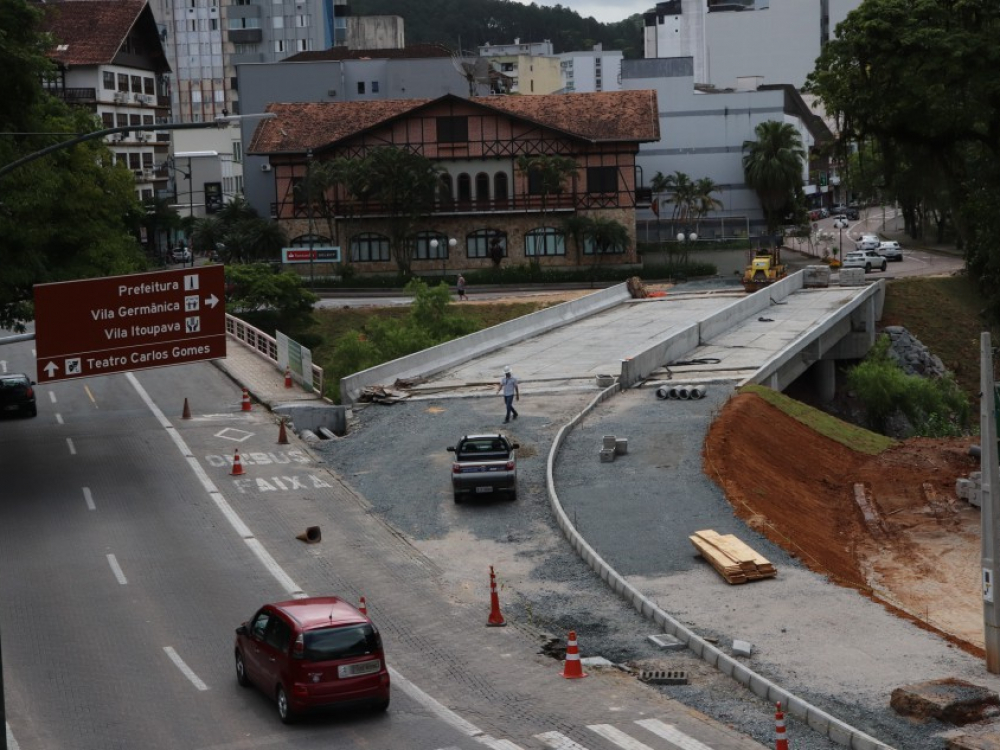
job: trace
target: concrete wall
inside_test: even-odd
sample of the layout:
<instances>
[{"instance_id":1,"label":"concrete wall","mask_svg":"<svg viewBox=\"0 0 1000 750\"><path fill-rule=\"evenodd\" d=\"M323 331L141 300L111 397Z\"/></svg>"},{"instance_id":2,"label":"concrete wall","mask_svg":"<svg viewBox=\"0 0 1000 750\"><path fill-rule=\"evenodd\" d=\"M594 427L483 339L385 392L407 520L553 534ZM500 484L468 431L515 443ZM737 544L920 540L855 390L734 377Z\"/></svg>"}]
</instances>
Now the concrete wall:
<instances>
[{"instance_id":1,"label":"concrete wall","mask_svg":"<svg viewBox=\"0 0 1000 750\"><path fill-rule=\"evenodd\" d=\"M427 376L495 350L616 306L631 298L625 283L515 319L489 328L342 378L340 386L340 399L343 404L354 404L364 387L375 385L391 386L398 378Z\"/></svg>"},{"instance_id":2,"label":"concrete wall","mask_svg":"<svg viewBox=\"0 0 1000 750\"><path fill-rule=\"evenodd\" d=\"M693 322L689 327L623 360L619 382L622 388L630 388L664 365L679 358L729 329L735 324L769 307L773 300L780 300L802 288L804 272L800 271L770 286L765 290L751 294L728 305L700 321Z\"/></svg>"}]
</instances>

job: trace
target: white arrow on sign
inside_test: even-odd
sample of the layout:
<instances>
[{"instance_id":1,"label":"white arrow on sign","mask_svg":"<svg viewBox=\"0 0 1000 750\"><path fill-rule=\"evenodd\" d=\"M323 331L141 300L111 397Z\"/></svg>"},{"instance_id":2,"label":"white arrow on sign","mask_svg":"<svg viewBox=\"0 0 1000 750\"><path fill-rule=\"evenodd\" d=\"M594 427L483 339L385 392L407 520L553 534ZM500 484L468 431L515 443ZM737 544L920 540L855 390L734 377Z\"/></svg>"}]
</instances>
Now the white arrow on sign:
<instances>
[{"instance_id":1,"label":"white arrow on sign","mask_svg":"<svg viewBox=\"0 0 1000 750\"><path fill-rule=\"evenodd\" d=\"M44 369L49 377L53 377L54 372L58 370L59 368L55 363L50 361L43 369Z\"/></svg>"},{"instance_id":2,"label":"white arrow on sign","mask_svg":"<svg viewBox=\"0 0 1000 750\"><path fill-rule=\"evenodd\" d=\"M219 300L213 293L206 301L206 304L210 307L214 308L218 304Z\"/></svg>"}]
</instances>

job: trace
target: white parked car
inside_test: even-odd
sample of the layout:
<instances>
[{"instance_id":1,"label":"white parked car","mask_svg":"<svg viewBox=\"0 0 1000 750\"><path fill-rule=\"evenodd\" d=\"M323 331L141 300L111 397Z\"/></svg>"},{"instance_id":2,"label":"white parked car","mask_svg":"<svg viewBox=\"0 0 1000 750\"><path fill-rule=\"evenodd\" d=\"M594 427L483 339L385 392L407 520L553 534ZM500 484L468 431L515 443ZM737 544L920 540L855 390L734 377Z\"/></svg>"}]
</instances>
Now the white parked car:
<instances>
[{"instance_id":1,"label":"white parked car","mask_svg":"<svg viewBox=\"0 0 1000 750\"><path fill-rule=\"evenodd\" d=\"M866 273L876 269L885 271L887 267L887 260L883 257L873 250L860 250L846 253L842 262L842 268L863 268Z\"/></svg>"},{"instance_id":2,"label":"white parked car","mask_svg":"<svg viewBox=\"0 0 1000 750\"><path fill-rule=\"evenodd\" d=\"M881 242L877 250L878 254L887 259L893 261L902 261L903 258L902 249L897 241L886 241Z\"/></svg>"}]
</instances>

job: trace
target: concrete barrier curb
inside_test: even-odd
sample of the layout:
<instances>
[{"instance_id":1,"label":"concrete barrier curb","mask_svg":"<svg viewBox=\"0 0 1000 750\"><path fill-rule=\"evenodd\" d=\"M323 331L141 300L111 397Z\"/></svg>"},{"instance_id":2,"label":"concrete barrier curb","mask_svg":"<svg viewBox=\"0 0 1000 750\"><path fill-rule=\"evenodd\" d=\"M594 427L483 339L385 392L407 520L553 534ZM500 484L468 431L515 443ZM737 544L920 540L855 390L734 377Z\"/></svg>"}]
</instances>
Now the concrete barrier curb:
<instances>
[{"instance_id":1,"label":"concrete barrier curb","mask_svg":"<svg viewBox=\"0 0 1000 750\"><path fill-rule=\"evenodd\" d=\"M600 404L616 395L622 389L618 383L603 390L556 433L546 461L546 485L550 503L559 525L573 548L592 569L618 594L643 615L649 618L669 634L683 641L697 656L751 690L755 695L772 703L780 701L788 714L806 722L811 728L843 746L856 750L896 750L890 746L847 724L777 685L709 643L678 621L630 584L593 549L572 524L559 499L554 482L554 465L563 442L572 429Z\"/></svg>"},{"instance_id":2,"label":"concrete barrier curb","mask_svg":"<svg viewBox=\"0 0 1000 750\"><path fill-rule=\"evenodd\" d=\"M623 283L477 332L347 376L340 380L340 399L343 404L353 404L365 386L380 384L390 385L400 378L431 375L470 360L501 347L535 336L552 329L611 308L631 298L627 286Z\"/></svg>"}]
</instances>

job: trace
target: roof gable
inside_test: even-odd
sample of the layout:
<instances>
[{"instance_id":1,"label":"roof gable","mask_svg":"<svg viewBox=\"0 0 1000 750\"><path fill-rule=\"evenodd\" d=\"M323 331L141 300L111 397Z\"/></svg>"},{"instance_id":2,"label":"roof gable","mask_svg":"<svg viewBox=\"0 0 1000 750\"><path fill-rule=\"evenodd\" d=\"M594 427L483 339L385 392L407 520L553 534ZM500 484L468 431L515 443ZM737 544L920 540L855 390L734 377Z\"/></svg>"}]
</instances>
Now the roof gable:
<instances>
[{"instance_id":1,"label":"roof gable","mask_svg":"<svg viewBox=\"0 0 1000 750\"><path fill-rule=\"evenodd\" d=\"M54 37L55 47L47 53L49 58L64 66L100 65L114 63L121 53L130 53L131 58L145 58L153 62L154 69L164 71L169 69L151 10L145 0L59 0L41 5L45 12L44 29Z\"/></svg>"},{"instance_id":2,"label":"roof gable","mask_svg":"<svg viewBox=\"0 0 1000 750\"><path fill-rule=\"evenodd\" d=\"M555 95L475 97L469 99L448 95L435 99L389 100L354 102L279 103L268 105L267 111L276 114L277 118L261 121L253 135L248 154L295 153L324 148L400 118L415 114L420 110L441 104L460 105L497 112L520 120L552 129L572 137L591 142L647 142L659 140L659 122L655 90Z\"/></svg>"}]
</instances>

